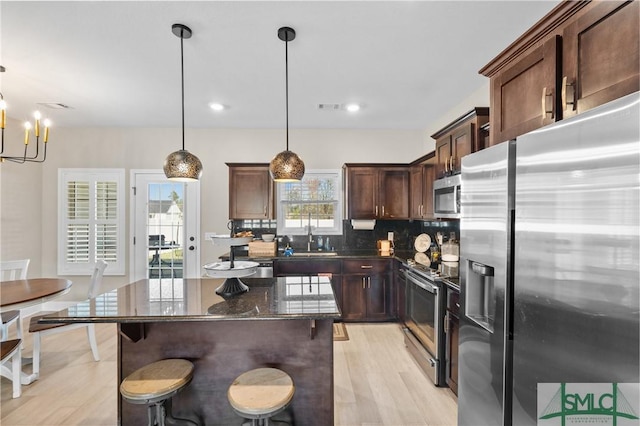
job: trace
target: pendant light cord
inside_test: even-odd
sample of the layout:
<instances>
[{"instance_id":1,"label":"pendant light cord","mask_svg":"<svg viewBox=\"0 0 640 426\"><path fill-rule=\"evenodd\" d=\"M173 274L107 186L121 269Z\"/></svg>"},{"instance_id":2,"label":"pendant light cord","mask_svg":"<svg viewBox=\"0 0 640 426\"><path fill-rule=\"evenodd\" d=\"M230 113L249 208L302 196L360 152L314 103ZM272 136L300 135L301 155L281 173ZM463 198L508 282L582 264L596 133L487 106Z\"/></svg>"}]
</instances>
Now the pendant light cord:
<instances>
[{"instance_id":1,"label":"pendant light cord","mask_svg":"<svg viewBox=\"0 0 640 426\"><path fill-rule=\"evenodd\" d=\"M182 112L182 150L185 151L185 118L184 120L185 113L184 90L184 66L183 49L184 33L184 29L181 29L180 41L181 43L181 88L182 94L181 92Z\"/></svg>"},{"instance_id":2,"label":"pendant light cord","mask_svg":"<svg viewBox=\"0 0 640 426\"><path fill-rule=\"evenodd\" d=\"M286 80L285 84L286 100L286 150L289 151L289 128L288 105L288 50L288 34L285 43L285 80Z\"/></svg>"}]
</instances>

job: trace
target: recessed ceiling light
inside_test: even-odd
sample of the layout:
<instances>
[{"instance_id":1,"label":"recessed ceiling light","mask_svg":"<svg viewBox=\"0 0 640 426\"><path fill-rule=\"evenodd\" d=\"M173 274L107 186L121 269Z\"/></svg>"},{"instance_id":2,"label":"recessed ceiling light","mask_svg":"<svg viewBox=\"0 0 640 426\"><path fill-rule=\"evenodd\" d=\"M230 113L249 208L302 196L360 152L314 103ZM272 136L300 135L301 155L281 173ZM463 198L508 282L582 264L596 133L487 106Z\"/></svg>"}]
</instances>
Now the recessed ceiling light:
<instances>
[{"instance_id":1,"label":"recessed ceiling light","mask_svg":"<svg viewBox=\"0 0 640 426\"><path fill-rule=\"evenodd\" d=\"M227 108L225 106L225 105L218 103L211 103L210 106L211 109L215 111L222 111Z\"/></svg>"},{"instance_id":2,"label":"recessed ceiling light","mask_svg":"<svg viewBox=\"0 0 640 426\"><path fill-rule=\"evenodd\" d=\"M345 107L347 111L352 112L356 112L360 110L360 105L353 103L351 104L347 104Z\"/></svg>"}]
</instances>

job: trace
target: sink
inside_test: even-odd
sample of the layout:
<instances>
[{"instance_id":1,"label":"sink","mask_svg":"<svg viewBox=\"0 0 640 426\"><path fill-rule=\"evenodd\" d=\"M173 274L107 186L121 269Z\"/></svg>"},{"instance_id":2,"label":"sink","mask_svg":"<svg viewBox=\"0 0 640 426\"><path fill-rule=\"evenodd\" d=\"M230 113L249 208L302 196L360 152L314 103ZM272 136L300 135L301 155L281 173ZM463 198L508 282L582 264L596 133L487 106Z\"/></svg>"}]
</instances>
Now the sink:
<instances>
[{"instance_id":1,"label":"sink","mask_svg":"<svg viewBox=\"0 0 640 426\"><path fill-rule=\"evenodd\" d=\"M291 256L298 257L322 257L333 256L337 256L338 253L334 251L329 251L325 252L321 251L316 251L318 252L294 252Z\"/></svg>"}]
</instances>

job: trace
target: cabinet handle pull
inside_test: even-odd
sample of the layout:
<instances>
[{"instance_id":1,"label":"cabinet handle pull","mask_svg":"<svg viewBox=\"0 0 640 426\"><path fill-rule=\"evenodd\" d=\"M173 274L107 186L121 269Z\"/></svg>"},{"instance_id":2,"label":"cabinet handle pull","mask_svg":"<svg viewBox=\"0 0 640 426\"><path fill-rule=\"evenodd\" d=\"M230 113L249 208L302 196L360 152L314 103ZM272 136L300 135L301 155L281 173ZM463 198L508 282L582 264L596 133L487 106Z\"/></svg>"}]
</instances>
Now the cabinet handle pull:
<instances>
[{"instance_id":1,"label":"cabinet handle pull","mask_svg":"<svg viewBox=\"0 0 640 426\"><path fill-rule=\"evenodd\" d=\"M568 83L568 79L567 76L564 76L562 82L561 95L562 109L564 112L567 108L567 104L571 105L573 111L575 108L575 83ZM572 101L567 101L567 88L571 86L572 94Z\"/></svg>"},{"instance_id":2,"label":"cabinet handle pull","mask_svg":"<svg viewBox=\"0 0 640 426\"><path fill-rule=\"evenodd\" d=\"M549 93L547 93L547 88L546 86L542 88L541 107L542 116L543 120L546 118L547 114L551 114L551 118L555 117L554 116L553 105L551 109L552 110L547 110L547 97L551 97L552 100L553 98L553 92Z\"/></svg>"},{"instance_id":3,"label":"cabinet handle pull","mask_svg":"<svg viewBox=\"0 0 640 426\"><path fill-rule=\"evenodd\" d=\"M367 277L368 285L369 290L371 287L371 277Z\"/></svg>"},{"instance_id":4,"label":"cabinet handle pull","mask_svg":"<svg viewBox=\"0 0 640 426\"><path fill-rule=\"evenodd\" d=\"M267 207L265 204L263 211L265 212L263 213L266 218L267 216Z\"/></svg>"},{"instance_id":5,"label":"cabinet handle pull","mask_svg":"<svg viewBox=\"0 0 640 426\"><path fill-rule=\"evenodd\" d=\"M361 265L361 269L371 269L374 267L371 265Z\"/></svg>"},{"instance_id":6,"label":"cabinet handle pull","mask_svg":"<svg viewBox=\"0 0 640 426\"><path fill-rule=\"evenodd\" d=\"M362 277L362 287L363 289L367 288L365 286L365 277Z\"/></svg>"},{"instance_id":7,"label":"cabinet handle pull","mask_svg":"<svg viewBox=\"0 0 640 426\"><path fill-rule=\"evenodd\" d=\"M448 173L449 169L448 171L448 160L445 160L445 164L444 162L445 168L445 173Z\"/></svg>"},{"instance_id":8,"label":"cabinet handle pull","mask_svg":"<svg viewBox=\"0 0 640 426\"><path fill-rule=\"evenodd\" d=\"M454 158L452 155L450 158L450 171L453 172L454 168Z\"/></svg>"},{"instance_id":9,"label":"cabinet handle pull","mask_svg":"<svg viewBox=\"0 0 640 426\"><path fill-rule=\"evenodd\" d=\"M375 216L378 217L378 207L376 204L375 209Z\"/></svg>"},{"instance_id":10,"label":"cabinet handle pull","mask_svg":"<svg viewBox=\"0 0 640 426\"><path fill-rule=\"evenodd\" d=\"M382 217L386 216L385 215L384 208L384 204L382 207Z\"/></svg>"},{"instance_id":11,"label":"cabinet handle pull","mask_svg":"<svg viewBox=\"0 0 640 426\"><path fill-rule=\"evenodd\" d=\"M449 313L447 312L445 317L444 326L445 331L444 329L445 334L448 334L449 332L449 322L450 320Z\"/></svg>"}]
</instances>

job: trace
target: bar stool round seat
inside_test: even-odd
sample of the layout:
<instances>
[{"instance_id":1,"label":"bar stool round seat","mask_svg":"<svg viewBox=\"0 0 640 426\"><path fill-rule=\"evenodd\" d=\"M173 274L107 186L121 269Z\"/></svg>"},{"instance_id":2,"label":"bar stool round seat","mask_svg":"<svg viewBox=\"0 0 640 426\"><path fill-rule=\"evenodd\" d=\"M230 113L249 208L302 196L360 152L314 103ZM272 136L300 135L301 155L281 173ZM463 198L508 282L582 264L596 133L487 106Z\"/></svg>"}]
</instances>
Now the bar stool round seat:
<instances>
[{"instance_id":1,"label":"bar stool round seat","mask_svg":"<svg viewBox=\"0 0 640 426\"><path fill-rule=\"evenodd\" d=\"M291 378L288 374L281 370L273 368L258 368L244 373L237 377L230 386L228 390L228 399L235 412L243 418L251 419L253 425L269 425L269 419L287 408L293 398L295 387Z\"/></svg>"},{"instance_id":2,"label":"bar stool round seat","mask_svg":"<svg viewBox=\"0 0 640 426\"><path fill-rule=\"evenodd\" d=\"M124 400L133 404L146 404L148 407L149 425L157 425L164 426L166 419L171 424L198 425L190 420L174 418L171 413L171 398L191 382L193 375L194 365L190 361L182 359L166 359L146 365L136 370L124 379L120 386L120 392Z\"/></svg>"}]
</instances>

